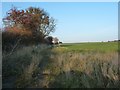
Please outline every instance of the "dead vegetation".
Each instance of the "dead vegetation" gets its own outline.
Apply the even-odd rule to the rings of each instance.
[[[118,60],[118,53],[116,52],[103,53],[97,52],[90,52],[86,53],[80,52],[64,52],[65,50],[64,51],[65,48],[60,49],[61,47],[51,49],[46,46],[43,45],[36,48],[35,46],[31,47],[26,47],[20,50],[14,52],[11,56],[5,57],[3,59],[3,88],[15,87],[18,88],[32,88],[30,87],[37,88],[42,88],[40,87],[49,88],[112,88],[118,88],[120,87],[119,82]]]

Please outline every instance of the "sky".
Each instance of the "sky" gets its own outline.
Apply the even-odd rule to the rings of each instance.
[[[38,7],[43,8],[47,13],[48,11],[49,15],[55,19],[56,19],[56,30],[55,32],[50,34],[51,36],[58,37],[60,41],[65,42],[63,43],[68,43],[87,42],[91,42],[106,41],[110,40],[109,41],[118,39],[118,3],[116,2],[15,2],[2,2],[2,18],[6,16],[6,12],[8,12],[11,8],[13,6],[17,7],[19,9],[26,9],[29,7]]]

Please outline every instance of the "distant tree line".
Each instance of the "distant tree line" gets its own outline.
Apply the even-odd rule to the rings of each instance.
[[[120,42],[120,40],[115,40],[113,41],[107,41],[110,42]]]
[[[3,19],[4,27],[2,31],[2,45],[3,43],[2,47],[3,51],[8,51],[14,49],[16,47],[24,45],[28,46],[29,45],[35,45],[44,43],[51,44],[52,44],[53,38],[54,37],[49,36],[49,34],[55,31],[56,23],[54,18],[49,16],[49,14],[48,13],[44,11],[44,9],[33,7],[29,7],[28,9],[24,10],[18,10],[17,8],[13,7],[13,9],[12,7],[8,13],[7,11],[7,16],[4,18]]]

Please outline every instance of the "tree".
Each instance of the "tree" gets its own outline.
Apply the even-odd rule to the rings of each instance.
[[[45,42],[49,45],[52,45],[53,44],[52,40],[53,42],[53,37],[51,36],[49,36],[45,38]]]
[[[5,27],[13,27],[15,26],[23,29],[24,27],[24,30],[29,31],[33,34],[32,35],[33,39],[37,42],[40,41],[38,42],[43,42],[44,38],[50,34],[50,33],[55,31],[55,25],[56,27],[55,20],[55,19],[49,16],[49,14],[42,9],[41,8],[29,7],[28,9],[24,10],[18,10],[18,9],[14,7],[15,8],[13,8],[7,13],[7,17],[3,19],[3,21],[5,25]]]
[[[4,26],[5,24],[4,29],[2,33],[2,37],[3,43],[2,48],[7,50],[8,48],[9,47],[10,47],[9,50],[12,50],[19,42],[19,45],[28,45],[33,44],[44,43],[45,41],[45,37],[47,37],[50,33],[55,31],[55,25],[56,27],[55,20],[55,19],[49,16],[49,14],[42,9],[41,8],[29,7],[28,9],[24,10],[18,10],[18,9],[14,7],[15,8],[10,9],[9,13],[8,11],[7,14],[7,15],[4,19],[3,17]]]

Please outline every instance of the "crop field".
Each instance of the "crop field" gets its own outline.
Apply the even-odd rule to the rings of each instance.
[[[60,46],[65,47],[67,48],[65,49],[69,49],[71,52],[71,50],[74,51],[78,51],[82,52],[91,51],[89,52],[93,51],[104,52],[116,52],[118,49],[118,42],[95,42],[91,43],[73,43],[67,44],[67,43]]]
[[[3,88],[6,87],[29,88],[120,88],[119,81],[119,70],[120,70],[118,66],[118,53],[119,51],[118,42],[95,42],[93,43],[75,43],[73,44],[69,43],[58,45],[60,46],[49,47],[46,45],[33,46],[25,47],[14,52],[9,56],[5,56],[3,52],[3,55],[3,84]]]

